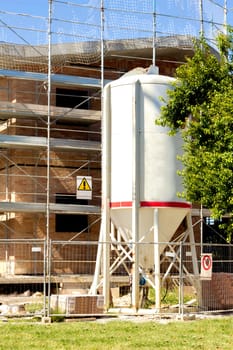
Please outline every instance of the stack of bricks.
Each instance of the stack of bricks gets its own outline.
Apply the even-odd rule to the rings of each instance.
[[[51,295],[51,308],[54,310],[59,310],[59,312],[64,313],[70,315],[70,314],[75,315],[73,314],[82,315],[94,315],[103,314],[104,310],[104,300],[102,295],[75,295],[69,294],[71,295]]]

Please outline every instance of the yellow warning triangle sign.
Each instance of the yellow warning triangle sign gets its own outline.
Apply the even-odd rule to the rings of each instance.
[[[84,177],[81,182],[78,188],[78,191],[91,191],[91,187],[85,177]]]

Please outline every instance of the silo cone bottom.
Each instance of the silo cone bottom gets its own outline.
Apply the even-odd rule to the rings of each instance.
[[[139,209],[139,237],[138,252],[139,266],[146,271],[154,270],[154,260],[155,244],[159,251],[159,256],[163,251],[172,238],[179,226],[190,210],[190,208],[175,208],[171,207],[151,208],[143,208],[145,207]],[[113,222],[115,227],[120,234],[118,234],[118,240],[120,238],[124,244],[129,244],[130,248],[133,242],[131,221],[132,219],[132,212],[131,208],[118,208],[116,209],[111,209],[111,219]],[[158,232],[155,239],[154,228],[156,225],[157,227]],[[155,226],[155,210],[158,210],[156,224]]]

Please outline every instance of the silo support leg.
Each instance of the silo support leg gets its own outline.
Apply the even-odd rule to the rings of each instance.
[[[199,294],[200,296],[200,287],[199,272],[197,255],[196,250],[195,239],[193,230],[192,221],[191,212],[189,212],[186,217],[187,221],[188,231],[189,229],[189,236],[190,244],[192,259],[193,269],[194,281],[198,296]]]
[[[161,303],[161,298],[160,294],[161,294],[160,290],[161,286],[160,277],[160,260],[159,241],[159,209],[154,209],[154,262],[155,282],[155,311],[158,312],[160,311]]]

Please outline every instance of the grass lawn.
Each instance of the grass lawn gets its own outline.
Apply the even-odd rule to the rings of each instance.
[[[181,349],[216,350],[233,349],[233,317],[218,319],[210,319],[191,321],[181,321],[162,324],[155,322],[136,323],[116,320],[105,323],[101,323],[89,321],[84,322],[69,322],[45,324],[41,323],[19,323],[5,322],[0,323],[0,350],[32,350],[36,349],[40,350],[44,349],[49,350],[80,350],[84,349],[97,350],[104,350],[108,349],[117,350],[143,349],[147,350],[152,349],[183,350]]]

